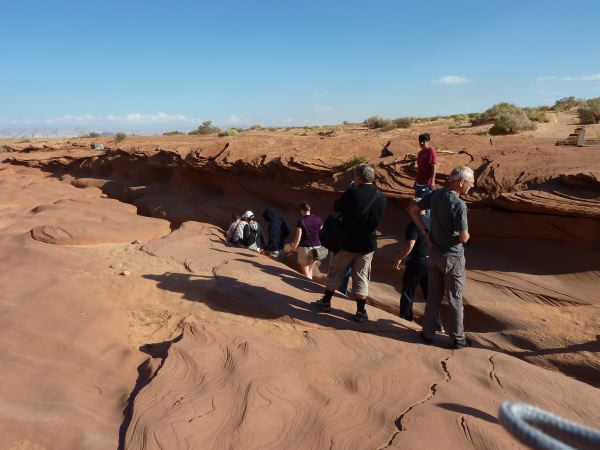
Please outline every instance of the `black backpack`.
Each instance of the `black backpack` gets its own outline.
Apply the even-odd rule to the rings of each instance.
[[[382,194],[377,190],[375,194],[368,204],[357,218],[345,228],[344,227],[342,221],[338,215],[338,217],[331,215],[327,217],[319,234],[321,243],[325,247],[329,250],[335,252],[341,250],[345,239],[348,233],[355,225],[360,217],[366,214],[374,203]]]
[[[257,230],[253,229],[249,224],[244,225],[243,234],[242,240],[241,238],[239,242],[240,242],[243,246],[248,247],[255,243],[256,241],[257,234]]]

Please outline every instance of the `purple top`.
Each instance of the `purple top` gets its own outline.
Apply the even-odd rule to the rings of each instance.
[[[323,224],[321,218],[313,214],[302,217],[297,223],[297,227],[301,229],[302,232],[299,247],[317,247],[322,245],[319,238],[319,232]],[[308,236],[306,235],[308,230]]]

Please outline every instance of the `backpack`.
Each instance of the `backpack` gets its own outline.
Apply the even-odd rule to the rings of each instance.
[[[368,213],[371,207],[377,199],[383,195],[377,190],[375,194],[365,208],[363,209],[358,217],[345,228],[339,216],[328,215],[319,234],[322,245],[329,250],[335,252],[341,250],[345,239],[348,233],[356,224],[359,218]]]
[[[248,223],[244,227],[243,232],[243,236],[241,240],[239,241],[243,246],[248,247],[255,243],[256,241],[257,234],[257,230],[252,228]]]

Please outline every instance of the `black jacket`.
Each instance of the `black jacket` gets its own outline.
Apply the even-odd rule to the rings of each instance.
[[[276,216],[272,208],[267,208],[263,214],[263,218],[269,223],[268,230],[269,239],[264,248],[268,251],[274,251],[283,250],[286,238],[287,238],[290,232],[288,227],[284,220]]]
[[[386,207],[387,201],[384,195],[380,193],[378,198],[364,215],[360,214],[378,191],[373,184],[362,184],[357,187],[351,187],[335,202],[334,207],[336,212],[342,213],[342,220],[343,226],[347,229],[351,226],[347,233],[342,245],[342,249],[355,253],[366,254],[376,250],[377,247],[375,231]]]

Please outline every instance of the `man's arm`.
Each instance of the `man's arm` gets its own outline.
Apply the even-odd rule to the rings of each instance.
[[[395,267],[396,269],[400,269],[402,259],[404,259],[412,250],[416,242],[416,240],[406,240],[399,254],[398,259],[396,262]]]
[[[432,170],[432,174],[429,184],[433,189],[435,186],[436,168],[436,164],[434,163],[431,164]]]
[[[423,220],[424,216],[420,214],[421,209],[413,199],[410,204],[407,211],[412,220],[413,220],[419,229],[423,232],[427,231],[427,228]]]
[[[294,252],[295,251],[296,251],[299,245],[301,238],[302,231],[301,228],[297,227],[296,230],[296,232],[293,241],[292,240],[290,251]]]

